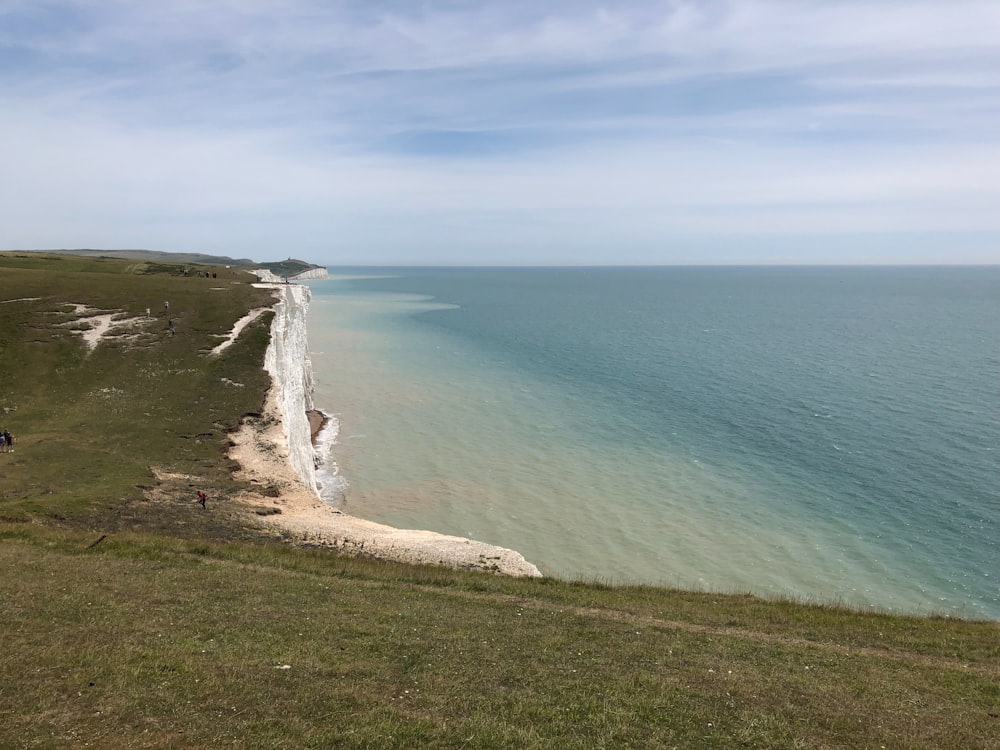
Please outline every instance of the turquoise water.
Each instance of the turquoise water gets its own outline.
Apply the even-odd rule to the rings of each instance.
[[[617,582],[638,582],[838,601],[895,610],[1000,618],[1000,480],[1000,268],[783,268],[379,269],[332,269],[333,280],[311,283],[310,335],[318,405],[337,414],[342,426],[333,454],[347,487],[339,502],[348,513],[393,525],[467,536],[516,549],[550,575]]]

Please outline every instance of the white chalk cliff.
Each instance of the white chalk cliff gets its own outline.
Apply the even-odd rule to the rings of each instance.
[[[305,271],[287,277],[277,275],[266,269],[255,269],[252,271],[262,282],[269,283],[284,283],[286,279],[289,281],[297,281],[313,279],[326,279],[330,277],[326,268],[312,268]]]
[[[326,279],[330,277],[326,268],[312,268],[290,277],[288,279],[297,281],[311,279]]]
[[[271,377],[287,440],[289,461],[302,482],[319,495],[319,490],[316,477],[316,454],[312,442],[307,412],[313,408],[313,385],[312,366],[308,348],[306,319],[310,297],[309,288],[298,284],[278,284],[271,286],[280,300],[274,306],[275,315],[271,328],[271,339],[265,354],[264,367]]]

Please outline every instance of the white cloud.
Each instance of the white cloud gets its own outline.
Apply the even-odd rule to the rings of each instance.
[[[410,262],[449,242],[453,258],[488,231],[487,247],[508,241],[549,248],[554,262],[565,257],[555,245],[621,239],[648,246],[678,234],[738,240],[744,234],[942,233],[1000,233],[1000,104],[996,63],[1000,54],[1000,7],[992,2],[830,3],[751,0],[600,3],[403,3],[221,2],[80,2],[57,3],[51,19],[29,3],[0,4],[0,143],[5,144],[0,209],[4,246],[139,245],[179,249],[246,248],[242,254],[262,254],[278,240],[321,248],[319,237],[345,238],[395,259],[399,242],[415,248]]]

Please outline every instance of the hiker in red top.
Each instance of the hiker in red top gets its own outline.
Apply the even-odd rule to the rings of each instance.
[[[207,495],[203,491],[199,490],[197,494],[198,494],[198,501],[203,508],[207,507],[206,506]]]

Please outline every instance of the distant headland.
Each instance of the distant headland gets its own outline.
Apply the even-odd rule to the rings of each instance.
[[[285,260],[273,262],[259,262],[251,259],[199,253],[189,253],[162,251],[143,249],[94,249],[88,248],[62,249],[47,249],[19,250],[19,252],[31,252],[78,255],[96,258],[104,258],[176,264],[221,265],[248,270],[260,269],[268,271],[278,278],[317,278],[315,271],[326,271],[325,267],[289,257]]]

